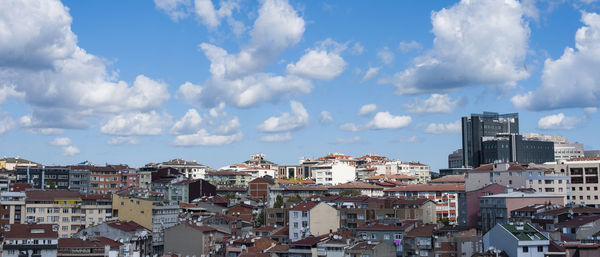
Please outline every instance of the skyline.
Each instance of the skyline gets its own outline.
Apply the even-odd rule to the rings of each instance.
[[[30,1],[10,1],[11,8],[0,8],[0,50],[0,153],[4,156],[15,156],[46,164],[72,164],[87,160],[94,163],[124,163],[137,167],[149,162],[160,162],[175,158],[197,161],[215,168],[246,160],[254,153],[265,153],[268,160],[281,164],[296,164],[301,157],[318,157],[334,151],[354,156],[371,153],[405,161],[417,161],[431,165],[433,171],[447,167],[447,155],[461,146],[459,117],[481,112],[520,113],[521,133],[532,132],[566,137],[570,141],[584,143],[586,150],[599,149],[600,144],[594,135],[600,101],[600,75],[594,70],[600,63],[600,5],[593,1],[565,1],[558,3],[527,1],[429,1],[425,3],[383,2],[306,3],[298,1],[268,0],[258,2],[165,0],[120,2],[48,1],[37,7]]]

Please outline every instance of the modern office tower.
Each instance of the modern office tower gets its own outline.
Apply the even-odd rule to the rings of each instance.
[[[485,112],[482,114],[473,114],[469,117],[462,117],[462,126],[463,164],[467,167],[479,167],[483,163],[482,144],[482,139],[485,137],[494,137],[498,134],[502,133],[515,134],[519,134],[519,124],[518,113],[502,114],[491,112]]]
[[[453,168],[460,168],[464,167],[464,162],[463,153],[462,149],[458,149],[448,155],[448,168],[452,169]]]
[[[482,154],[481,155],[480,164],[486,164],[498,162],[507,163],[516,162],[525,164],[532,163],[540,164],[554,161],[554,142],[535,140],[532,139],[528,140],[524,139],[521,135],[515,134],[499,134],[494,137],[486,137],[482,138],[481,149]]]

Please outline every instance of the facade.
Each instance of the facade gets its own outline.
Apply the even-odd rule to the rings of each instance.
[[[338,195],[348,191],[354,191],[358,192],[362,195],[373,197],[383,196],[384,195],[383,191],[384,187],[373,185],[368,183],[355,181],[357,182],[351,182],[337,185],[328,187],[328,190],[330,194]]]
[[[289,235],[290,241],[297,241],[305,238],[311,235],[320,235],[328,233],[331,231],[336,231],[340,228],[339,217],[339,211],[324,202],[302,202],[292,207],[289,211]]]
[[[215,253],[215,242],[217,230],[208,226],[201,226],[184,222],[166,229],[165,228],[164,243],[164,252],[167,253],[177,254],[181,256],[208,256]]]
[[[110,194],[119,191],[120,187],[120,177],[118,173],[118,170],[113,167],[109,166],[103,166],[105,167],[97,166],[90,166],[90,187],[89,191],[92,193],[97,193]]]
[[[542,163],[554,161],[554,142],[543,141],[532,139],[523,139],[522,135],[514,134],[497,134],[495,137],[482,137],[481,148],[480,165],[485,164],[501,162],[516,162],[526,164],[531,163],[542,164]]]
[[[212,171],[212,169],[206,165],[200,164],[195,161],[187,161],[180,158],[176,158],[156,165],[157,168],[174,168],[180,171],[185,177],[193,180],[200,179],[205,179],[204,175],[208,172]]]
[[[508,224],[498,224],[485,234],[483,238],[484,249],[494,249],[504,251],[508,256],[515,257],[544,257],[544,254],[549,251],[550,242],[547,236],[542,233],[530,224],[526,223],[510,223]]]
[[[390,161],[386,161],[385,166],[385,174],[400,174],[412,176],[417,178],[419,183],[427,183],[431,178],[431,170],[429,165],[424,164],[417,162]]]
[[[600,158],[582,158],[545,164],[544,166],[551,169],[558,174],[563,174],[569,178],[570,182],[570,196],[567,194],[567,201],[579,204],[594,205],[599,205],[600,201],[599,197],[600,193],[599,189],[600,185],[599,182]]]
[[[44,224],[14,224],[10,225],[6,225],[4,229],[4,237],[2,245],[2,257],[52,257],[57,256],[58,240],[58,225]]]
[[[424,198],[433,200],[437,203],[436,213],[438,220],[447,219],[452,223],[457,222],[457,214],[459,213],[458,198],[459,193],[465,192],[465,186],[460,184],[419,184],[417,185],[406,185],[384,190],[386,196],[391,196],[411,198]]]
[[[118,242],[123,245],[120,247],[118,256],[151,256],[159,253],[152,252],[151,240],[152,236],[149,230],[134,222],[126,222],[118,221],[116,222],[109,222],[100,224],[83,229],[74,234],[73,238],[81,238],[101,240],[105,238]]]
[[[497,224],[507,223],[511,217],[511,211],[534,204],[548,204],[548,203],[564,205],[564,197],[559,195],[542,193],[512,192],[507,193],[483,196],[479,197],[479,203],[481,223],[479,227],[486,232]]]
[[[483,196],[499,194],[506,192],[506,187],[501,185],[496,184],[492,184],[486,186],[482,188],[471,191],[463,192],[459,193],[459,214],[458,216],[459,220],[458,225],[473,228],[479,227],[481,218],[479,214],[480,210],[479,201],[479,197]]]
[[[220,171],[211,172],[204,174],[207,181],[214,185],[247,185],[248,182],[252,180],[252,175],[243,172],[223,170],[218,170]]]
[[[17,183],[28,183],[33,185],[33,188],[40,189],[69,189],[69,174],[70,170],[68,167],[52,166],[17,166],[15,171]]]
[[[269,194],[269,188],[275,184],[272,180],[264,178],[256,178],[248,183],[248,194],[251,196],[260,198],[264,200],[266,200]]]
[[[110,195],[83,195],[77,191],[59,190],[30,190],[25,192],[26,196],[25,208],[26,222],[34,222],[40,224],[57,224],[59,227],[58,234],[60,238],[70,237],[80,229],[80,228],[105,222],[107,218],[111,217]]]
[[[39,164],[28,160],[22,159],[18,157],[13,158],[7,157],[5,157],[0,159],[0,169],[4,169],[9,171],[13,171],[15,170],[17,166],[38,166]]]
[[[482,137],[494,137],[500,133],[519,134],[519,122],[518,113],[501,114],[490,112],[485,112],[482,114],[473,114],[469,117],[462,117],[461,121],[462,125],[462,139],[463,165],[466,167],[478,167],[483,163],[482,142]]]
[[[345,183],[356,180],[356,170],[355,166],[350,165],[346,162],[338,161],[337,160],[332,162],[327,163],[313,166],[312,171],[314,175],[316,184],[325,185],[335,185]]]
[[[558,136],[542,135],[534,133],[526,133],[522,136],[527,139],[532,139],[542,141],[552,142],[554,145],[554,150],[555,160],[569,160],[575,158],[580,158],[585,157],[584,148],[583,144],[575,142],[568,142],[566,138]]]
[[[216,187],[205,180],[201,179],[197,179],[195,180],[183,180],[171,183],[168,186],[167,192],[166,196],[168,200],[176,202],[190,203],[192,201],[203,196],[216,196]]]
[[[0,225],[9,224],[25,224],[25,204],[26,194],[23,192],[0,192]]]
[[[73,190],[77,190],[83,193],[89,193],[90,177],[90,173],[89,166],[69,166],[70,170],[69,175],[69,189]]]

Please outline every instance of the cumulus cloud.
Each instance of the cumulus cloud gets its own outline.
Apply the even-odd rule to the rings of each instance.
[[[421,50],[422,48],[421,44],[413,40],[412,41],[408,41],[410,42],[404,41],[400,42],[398,48],[401,52],[406,53],[415,50]]]
[[[105,134],[112,135],[128,136],[135,135],[158,135],[162,134],[164,126],[170,123],[170,117],[167,115],[161,115],[154,111],[152,111],[147,113],[139,112],[126,113],[114,116],[105,122],[100,128],[100,132]]]
[[[10,95],[22,96],[25,103],[29,105],[32,113],[24,116],[28,126],[34,128],[87,128],[89,118],[129,111],[145,111],[161,106],[169,97],[166,84],[139,75],[131,86],[126,82],[117,80],[117,74],[108,70],[104,60],[87,52],[77,45],[77,37],[71,30],[72,19],[66,7],[58,0],[24,1],[19,0],[7,2],[13,8],[0,8],[0,25],[3,35],[0,39],[0,88],[5,91],[9,88]]]
[[[1,135],[17,127],[17,123],[9,116],[5,114],[1,114],[0,112],[0,135]]]
[[[187,17],[191,14],[198,20],[198,22],[204,25],[212,31],[216,30],[221,24],[224,19],[229,25],[234,34],[239,35],[245,30],[244,24],[233,17],[235,11],[239,10],[238,1],[220,1],[220,5],[217,9],[211,0],[154,0],[157,9],[167,14],[172,20],[176,22]]]
[[[386,64],[390,64],[393,62],[394,58],[394,54],[387,46],[377,51],[377,56],[382,63]]]
[[[24,93],[22,92],[18,92],[17,93],[16,88],[14,85],[8,86],[10,85],[2,85],[4,86],[0,86],[0,104],[1,104],[8,99],[12,97],[21,99],[24,97]]]
[[[337,138],[331,143],[334,144],[348,144],[359,143],[361,140],[362,139],[358,136],[354,136],[356,137],[346,138]]]
[[[538,124],[538,128],[544,130],[570,130],[576,127],[576,126],[581,120],[580,118],[567,116],[562,113],[557,114],[545,116],[539,119]]]
[[[402,128],[408,126],[412,122],[412,118],[409,116],[397,116],[393,115],[388,112],[378,112],[370,122],[366,126],[367,128],[376,130],[383,129],[397,129]]]
[[[396,93],[401,95],[440,92],[468,86],[481,85],[514,85],[517,81],[528,77],[529,73],[524,69],[523,64],[528,48],[527,44],[530,32],[528,25],[524,18],[524,12],[520,3],[516,0],[496,1],[475,1],[464,0],[447,9],[445,8],[437,12],[433,12],[431,18],[433,27],[432,31],[435,36],[433,49],[414,59],[414,65],[406,70],[394,74],[393,78],[380,80],[381,83],[393,83],[396,87]]]
[[[600,66],[600,15],[593,13],[584,13],[582,15],[582,21],[585,25],[578,29],[575,36],[575,49],[568,47],[565,49],[563,54],[558,60],[547,59],[544,64],[541,79],[541,85],[536,89],[523,94],[513,96],[511,100],[515,107],[523,109],[540,110],[580,107],[596,107],[600,105],[600,73],[597,71]]]
[[[166,13],[173,21],[178,21],[185,18],[190,14],[188,8],[192,5],[191,0],[154,0],[155,5],[157,9],[162,11]]]
[[[333,122],[333,118],[330,112],[326,111],[322,111],[320,114],[320,120],[319,118],[320,123],[325,124]]]
[[[108,145],[124,145],[128,144],[131,145],[135,145],[139,144],[139,142],[136,138],[129,136],[119,136],[117,137],[113,137],[108,141],[107,142]]]
[[[425,132],[425,133],[432,134],[445,134],[460,133],[462,128],[460,120],[457,120],[457,121],[449,123],[431,123],[426,127]]]
[[[330,80],[340,75],[344,70],[347,64],[341,56],[340,54],[346,47],[330,39],[328,39],[318,44],[316,48],[307,50],[307,53],[301,57],[299,61],[294,64],[287,64],[287,71],[288,73],[304,77],[322,80]]]
[[[239,132],[240,128],[241,128],[241,124],[238,118],[239,117],[233,117],[230,119],[225,121],[215,128],[214,133],[218,135],[231,135],[236,133]]]
[[[290,101],[291,112],[285,112],[278,116],[274,116],[269,118],[262,123],[257,127],[258,130],[264,132],[276,132],[291,131],[296,130],[305,126],[308,124],[309,117],[308,113],[301,103],[296,101]]]
[[[369,80],[375,77],[378,73],[381,67],[379,66],[375,67],[369,67],[369,68],[366,72],[362,80],[364,82]]]
[[[377,108],[376,104],[366,104],[361,107],[358,113],[359,115],[364,116],[368,115],[376,111],[377,109]]]
[[[80,151],[77,147],[73,146],[73,144],[70,138],[66,137],[58,137],[53,139],[50,143],[52,145],[61,147],[61,151],[64,156],[72,156],[77,154],[81,152]]]
[[[261,137],[260,141],[265,142],[286,142],[292,140],[292,137],[290,133],[288,132],[289,133],[282,134],[278,134],[266,135],[262,137]]]
[[[286,0],[264,0],[258,12],[258,16],[251,29],[249,42],[242,46],[239,53],[230,53],[221,47],[207,43],[203,43],[199,46],[211,63],[210,68],[211,77],[202,85],[195,85],[188,82],[180,86],[177,94],[190,104],[212,107],[222,102],[238,107],[245,108],[255,106],[263,102],[275,102],[290,95],[310,93],[314,84],[305,77],[292,74],[278,75],[260,72],[267,66],[273,63],[285,49],[299,42],[305,30],[305,22],[290,5]],[[302,75],[309,75],[327,79],[329,75],[314,73]],[[310,62],[316,54],[305,58],[306,66],[307,70]],[[294,67],[298,68],[298,62]]]
[[[170,133],[175,135],[196,133],[194,132],[198,131],[202,127],[203,123],[203,119],[197,111],[196,109],[189,109],[186,113],[181,119],[176,122],[170,130]]]
[[[463,99],[458,99],[453,101],[447,94],[433,94],[427,99],[415,98],[412,102],[406,103],[404,106],[407,111],[413,113],[452,113],[456,107],[462,105]]]
[[[341,125],[339,127],[341,130],[355,132],[361,130],[362,128],[358,125],[354,123],[345,123]]]
[[[173,142],[174,146],[211,146],[226,145],[241,140],[243,136],[241,132],[236,133],[232,135],[217,135],[210,133],[204,129],[202,129],[193,134],[180,135],[175,138]]]

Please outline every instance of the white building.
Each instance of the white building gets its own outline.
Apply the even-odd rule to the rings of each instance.
[[[356,180],[356,170],[355,166],[351,166],[346,162],[341,162],[336,160],[336,161],[331,162],[313,166],[312,168],[312,172],[315,178],[316,184],[333,185],[345,183]]]
[[[204,175],[208,172],[212,171],[212,169],[206,165],[200,164],[194,161],[188,161],[178,158],[177,159],[173,159],[166,162],[161,163],[156,166],[159,168],[163,168],[168,167],[176,169],[182,173],[188,178],[193,179],[205,179]]]
[[[427,183],[431,178],[431,170],[429,165],[423,164],[416,162],[391,161],[390,161],[385,163],[386,167],[385,174],[389,175],[392,174],[400,174],[412,176],[418,178],[418,183]]]
[[[543,234],[528,223],[507,223],[503,224],[498,224],[485,234],[483,238],[484,250],[503,251],[512,257],[544,257],[544,253],[548,252],[550,242],[547,235]]]

